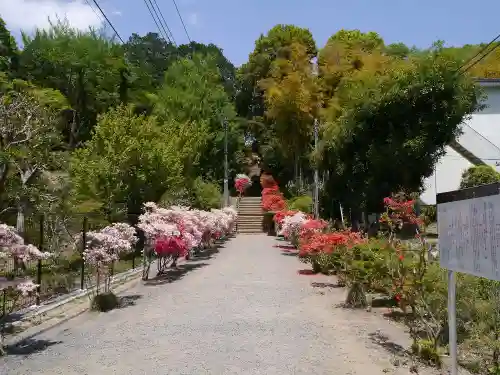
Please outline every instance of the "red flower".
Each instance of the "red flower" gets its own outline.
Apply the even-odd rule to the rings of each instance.
[[[185,242],[181,237],[177,236],[171,236],[165,237],[160,238],[155,241],[154,249],[158,256],[170,256],[174,255],[183,256],[187,253],[187,247]]]

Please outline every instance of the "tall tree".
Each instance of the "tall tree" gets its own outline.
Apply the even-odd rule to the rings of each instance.
[[[248,119],[246,129],[248,139],[254,139],[254,148],[261,155],[263,167],[272,172],[280,181],[280,186],[285,186],[292,177],[296,165],[294,158],[287,158],[279,147],[282,143],[274,133],[273,123],[274,119],[265,115],[267,109],[264,96],[265,88],[262,84],[266,79],[272,79],[272,74],[279,70],[275,61],[279,59],[282,63],[290,58],[292,50],[296,51],[300,48],[303,53],[312,59],[317,53],[316,45],[310,30],[292,25],[284,25],[280,24],[269,30],[266,35],[262,35],[256,40],[254,51],[250,54],[248,62],[242,65],[238,72],[240,86],[236,100],[236,105],[239,116]]]
[[[53,150],[59,143],[60,137],[56,126],[57,122],[56,115],[41,104],[39,100],[27,92],[21,92],[11,91],[0,96],[0,139],[0,194],[5,193],[7,179],[10,178],[10,183],[14,185],[9,198],[15,203],[17,212],[17,229],[20,234],[24,234],[24,218],[26,210],[34,192],[32,188],[36,180],[43,172],[47,170],[54,157]]]
[[[99,114],[120,103],[122,97],[123,82],[126,65],[122,46],[111,41],[103,34],[96,31],[80,32],[62,23],[53,26],[48,30],[37,30],[33,37],[24,36],[24,48],[20,60],[20,76],[42,87],[56,89],[63,93],[68,99],[74,112],[67,129],[65,136],[70,149],[75,148],[79,143],[88,139]]]
[[[457,62],[438,54],[399,63],[383,74],[375,75],[365,72],[342,80],[337,90],[349,93],[349,100],[342,101],[340,107],[329,113],[322,137],[324,141],[322,168],[330,172],[326,191],[330,201],[336,198],[353,210],[357,210],[361,205],[375,211],[383,197],[401,189],[418,192],[425,178],[432,174],[434,165],[443,154],[445,146],[460,133],[460,125],[465,118],[479,108],[480,96],[474,83],[466,77],[456,75]]]
[[[92,138],[82,148],[75,151],[71,163],[71,176],[77,193],[83,199],[90,199],[100,204],[100,208],[109,218],[124,212],[129,214],[129,220],[133,225],[144,202],[151,201],[158,201],[165,191],[179,189],[182,181],[182,165],[176,149],[175,138],[172,133],[165,133],[154,117],[139,116],[134,114],[133,108],[121,106],[100,116],[98,124],[94,129]]]
[[[216,181],[221,184],[224,177],[224,120],[228,124],[228,154],[233,156],[230,160],[230,174],[238,173],[239,154],[243,141],[243,135],[235,121],[236,114],[230,99],[221,83],[220,74],[216,63],[217,58],[210,55],[206,56],[195,54],[190,58],[179,59],[166,71],[164,84],[157,94],[154,112],[160,119],[168,124],[174,118],[177,122],[193,124],[187,135],[191,144],[198,144],[197,148],[200,155],[198,164],[193,173]]]
[[[0,71],[5,72],[9,75],[12,75],[17,70],[18,66],[19,52],[16,41],[9,31],[6,27],[4,20],[0,17]]]
[[[295,177],[297,184],[299,181],[299,175],[302,170],[300,163],[302,156],[309,153],[312,136],[314,117],[318,115],[318,107],[320,103],[318,86],[316,77],[313,72],[313,68],[311,64],[311,57],[303,45],[297,43],[290,46],[288,54],[279,57],[271,64],[270,77],[259,81],[260,85],[264,90],[264,95],[266,107],[266,116],[273,121],[272,127],[274,135],[280,140],[278,147],[286,158],[293,160],[295,165]]]

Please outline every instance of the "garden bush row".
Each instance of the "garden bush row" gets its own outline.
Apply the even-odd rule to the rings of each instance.
[[[201,250],[213,247],[215,242],[227,238],[234,230],[238,213],[233,207],[227,207],[220,210],[203,211],[186,207],[174,206],[168,209],[157,206],[154,202],[144,204],[144,212],[140,215],[137,229],[126,223],[115,223],[96,231],[87,232],[84,239],[80,234],[75,242],[75,246],[82,246],[85,240],[83,257],[88,269],[89,285],[94,285],[91,290],[92,308],[101,311],[107,311],[117,306],[118,299],[111,290],[112,284],[113,266],[122,256],[135,250],[135,246],[141,236],[144,242],[143,251],[143,279],[147,280],[152,262],[156,259],[158,268],[158,276],[166,272],[167,267],[176,267],[178,259],[182,257],[188,259]],[[22,271],[24,263],[31,260],[51,258],[54,254],[43,252],[31,244],[25,244],[23,238],[19,236],[14,228],[5,224],[0,224],[0,262],[13,261],[19,265],[16,279],[0,284],[2,288],[7,289],[14,302],[23,296],[37,293],[38,285],[29,280]],[[0,320],[1,337],[0,346],[2,352],[5,324],[8,314],[4,314]],[[15,310],[15,302],[10,309]]]
[[[439,365],[448,348],[447,271],[439,266],[437,250],[425,240],[425,218],[416,216],[413,201],[398,197],[385,198],[386,212],[380,216],[380,233],[370,238],[362,233],[356,233],[349,230],[336,230],[325,220],[316,220],[304,212],[283,210],[275,214],[273,219],[279,233],[296,248],[301,261],[311,265],[313,273],[335,274],[340,285],[348,288],[345,306],[352,308],[364,308],[368,306],[390,308],[386,315],[402,322],[408,329],[413,343],[408,352],[432,364]],[[459,273],[457,281],[457,320],[460,363],[474,373],[485,374],[500,374],[500,311],[499,286],[498,282]],[[400,235],[406,226],[414,229],[414,239],[403,239]]]

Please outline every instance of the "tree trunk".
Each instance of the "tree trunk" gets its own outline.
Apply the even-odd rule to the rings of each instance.
[[[299,160],[298,155],[295,155],[294,175],[294,181],[297,187],[299,186]]]
[[[350,212],[351,220],[351,230],[354,232],[359,232],[360,228],[360,212],[358,208],[351,208]]]
[[[16,230],[19,235],[24,239],[25,237],[25,206],[23,202],[21,202],[20,204],[19,202],[17,209]],[[23,271],[27,269],[23,261],[15,256],[14,261],[14,272],[18,273],[17,272],[17,271],[20,267]]]
[[[6,183],[9,170],[9,168],[8,164],[3,164],[5,165],[0,166],[0,193],[1,195],[4,191],[5,187],[5,183]]]

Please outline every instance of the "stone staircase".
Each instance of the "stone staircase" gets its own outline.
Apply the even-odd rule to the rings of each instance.
[[[238,218],[237,229],[238,233],[244,233],[248,234],[257,233],[262,233],[262,227],[263,215],[261,207],[261,197],[244,197],[240,199],[238,207]]]

